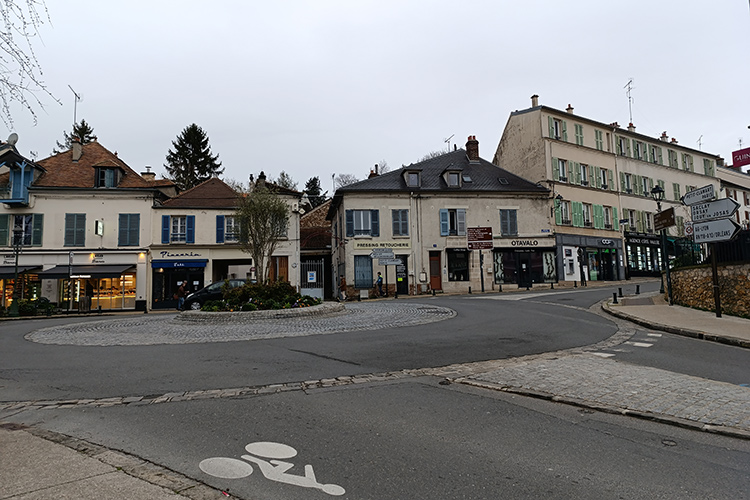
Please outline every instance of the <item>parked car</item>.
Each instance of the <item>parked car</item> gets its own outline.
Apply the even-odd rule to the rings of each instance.
[[[230,288],[238,288],[244,286],[247,281],[244,279],[230,279],[216,282],[188,295],[185,300],[183,308],[186,310],[200,310],[204,303],[210,300],[221,300],[223,297],[223,290],[224,284],[228,282]]]

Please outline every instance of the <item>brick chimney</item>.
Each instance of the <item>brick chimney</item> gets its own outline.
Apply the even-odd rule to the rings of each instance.
[[[535,94],[531,96],[532,106],[533,107],[535,107],[539,106],[539,96],[536,94]]]
[[[467,156],[470,161],[479,161],[479,142],[477,141],[475,136],[469,136],[466,144],[466,148]]]
[[[631,121],[626,129],[630,132],[635,132],[636,128],[634,124]]]
[[[143,179],[149,182],[153,182],[155,180],[156,176],[155,172],[151,172],[151,167],[149,166],[145,166],[146,170],[145,172],[141,172],[141,175]]]
[[[77,162],[81,158],[82,154],[82,146],[80,140],[76,137],[72,137],[72,146],[71,150],[72,152],[72,161]]]
[[[264,172],[262,170],[258,176],[256,183],[256,186],[261,187],[265,187],[266,180],[266,176]]]

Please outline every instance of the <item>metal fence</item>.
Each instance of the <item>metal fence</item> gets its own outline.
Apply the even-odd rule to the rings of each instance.
[[[702,245],[694,243],[692,238],[686,237],[682,238],[670,238],[668,242],[668,254],[675,257],[671,262],[671,268],[677,268],[710,263],[710,253],[709,244]],[[717,263],[731,263],[750,262],[750,230],[744,230],[739,233],[737,237],[731,241],[713,243],[717,259]]]

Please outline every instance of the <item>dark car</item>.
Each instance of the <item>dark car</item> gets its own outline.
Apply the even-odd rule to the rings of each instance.
[[[243,279],[230,279],[216,282],[188,295],[185,300],[183,308],[186,309],[199,310],[206,301],[213,300],[221,300],[223,297],[223,290],[224,284],[228,282],[229,288],[238,288],[244,286],[247,281]]]

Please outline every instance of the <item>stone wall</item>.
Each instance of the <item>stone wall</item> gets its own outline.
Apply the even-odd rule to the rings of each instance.
[[[713,291],[712,270],[710,265],[678,269],[671,272],[673,299],[675,304],[707,310],[715,311]],[[750,318],[750,263],[733,265],[718,265],[718,279],[722,312],[724,314]]]

